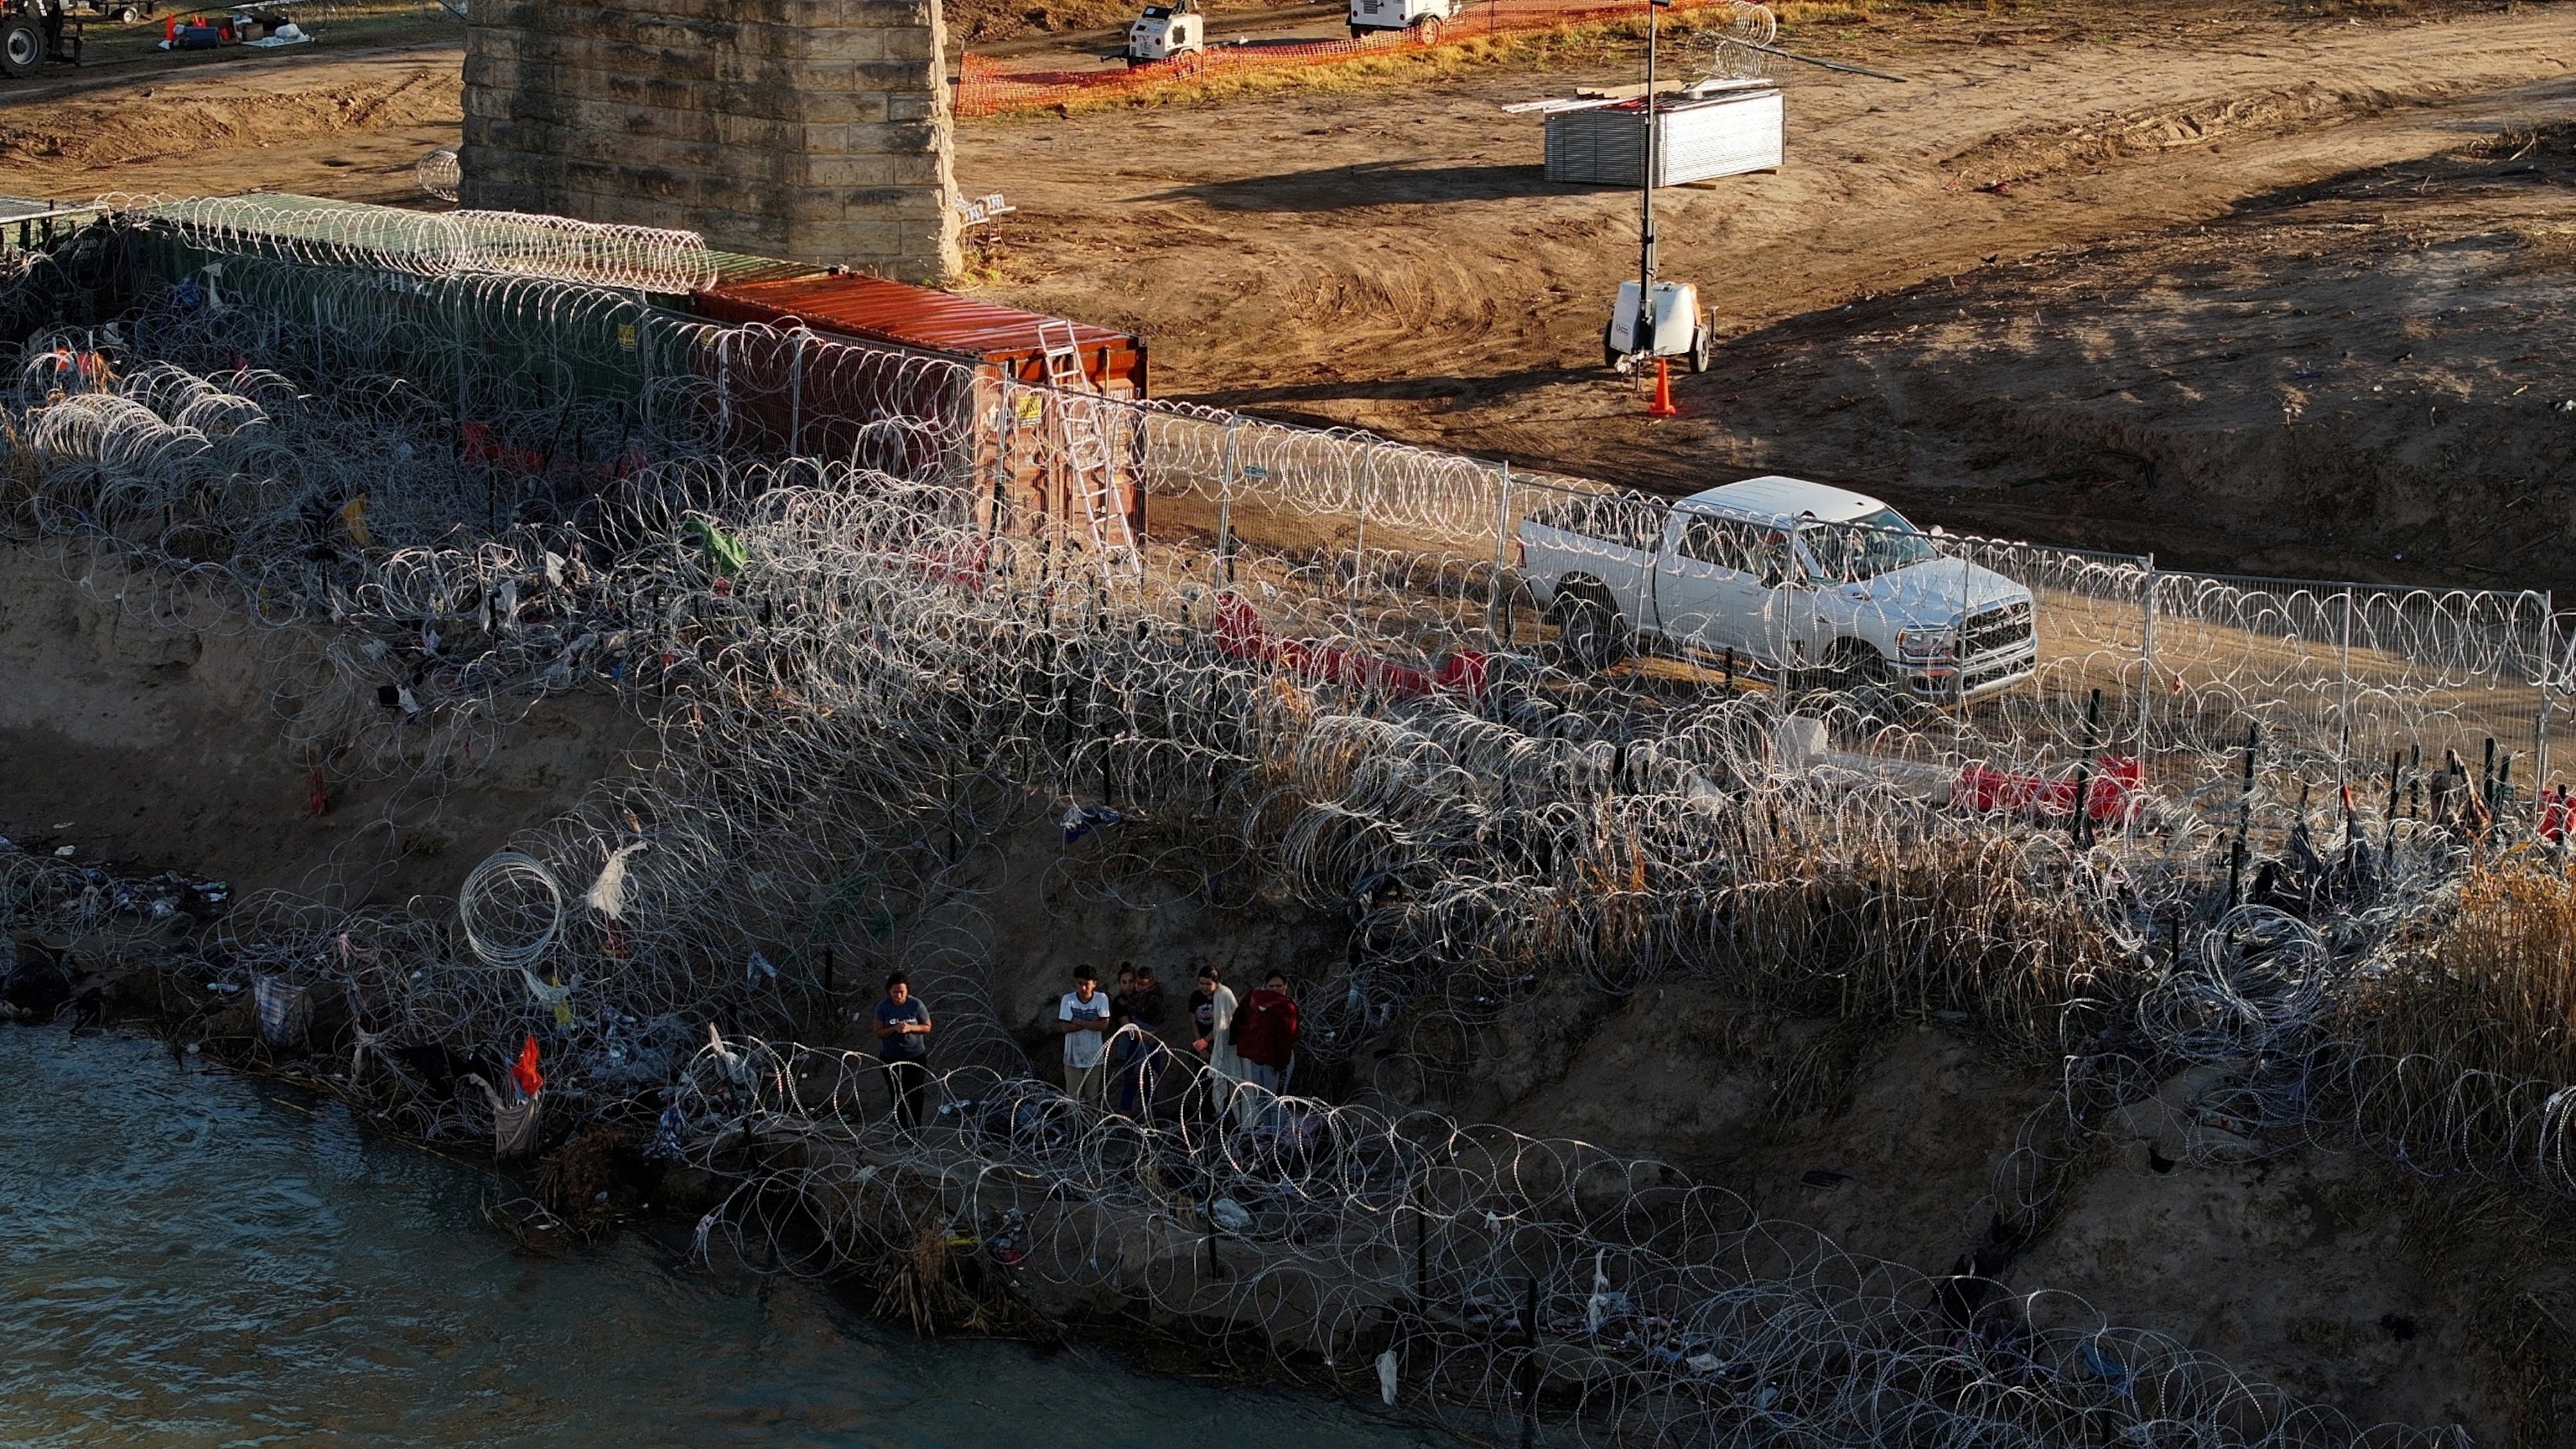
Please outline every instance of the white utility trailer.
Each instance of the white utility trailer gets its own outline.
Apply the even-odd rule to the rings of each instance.
[[[1714,342],[1694,284],[1657,280],[1654,285],[1653,336],[1643,339],[1636,337],[1643,310],[1639,304],[1639,283],[1623,280],[1604,337],[1604,365],[1623,372],[1641,358],[1670,358],[1679,360],[1686,372],[1704,372],[1712,365]]]
[[[1127,32],[1124,57],[1130,66],[1205,53],[1204,17],[1198,0],[1173,0],[1169,3],[1148,4]]]

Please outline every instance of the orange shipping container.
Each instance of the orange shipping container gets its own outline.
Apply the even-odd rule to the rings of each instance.
[[[1079,517],[1082,487],[1066,463],[1065,433],[1069,428],[1106,425],[1111,484],[1137,538],[1145,531],[1141,430],[1124,409],[1108,411],[1096,422],[1085,408],[1063,409],[1044,391],[1016,393],[1005,407],[1005,381],[1041,386],[1049,380],[1042,326],[1060,342],[1069,335],[1091,390],[1106,398],[1146,397],[1146,348],[1140,337],[942,291],[856,274],[797,277],[720,286],[694,295],[694,309],[711,320],[795,328],[938,359],[976,363],[970,386],[945,369],[911,369],[892,361],[808,377],[791,355],[756,370],[797,369],[762,391],[776,396],[754,409],[764,428],[799,451],[839,457],[854,450],[861,462],[911,472],[924,463],[919,442],[902,443],[907,417],[934,425],[952,468],[969,469],[991,526],[1026,532]]]

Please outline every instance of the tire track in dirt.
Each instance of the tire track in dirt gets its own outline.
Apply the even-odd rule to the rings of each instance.
[[[1405,429],[1406,409],[1381,410],[1356,382],[1375,376],[1397,397],[1411,376],[1489,377],[1481,406],[1444,405],[1437,435],[1465,447],[1545,370],[1595,367],[1608,290],[1634,266],[1634,200],[1620,194],[1547,185],[1536,175],[1537,125],[1503,119],[1493,107],[1596,77],[1493,75],[1397,91],[962,128],[959,167],[970,189],[1002,189],[1021,205],[1020,247],[984,290],[1079,311],[1087,298],[1137,317],[1155,339],[1158,388],[1250,402],[1290,393],[1345,398],[1344,420]],[[2180,20],[2152,43],[1938,47],[1875,57],[1916,75],[1916,86],[1801,75],[1790,79],[1791,162],[1782,172],[1667,193],[1661,204],[1665,274],[1700,281],[1723,334],[1976,269],[1983,260],[2222,217],[2242,197],[2427,144],[2398,134],[2457,124],[2504,89],[2565,74],[2566,10],[2403,26],[2269,25],[2217,42]],[[1067,236],[1154,249],[1165,280],[1143,299]],[[1180,215],[1219,225],[1223,242],[1201,247],[1150,234]],[[1600,415],[1600,406],[1572,397],[1537,400],[1570,427]],[[2003,181],[2009,194],[1981,194],[1969,181]]]
[[[1941,160],[1942,167],[1984,184],[2010,184],[2081,168],[2101,166],[2239,139],[2252,140],[2316,131],[2347,121],[2375,116],[2399,106],[2428,104],[2458,94],[2464,87],[2447,81],[2396,87],[2345,87],[2307,81],[2299,84],[2202,98],[2179,105],[2097,113],[2066,125],[2033,125],[1995,133]]]

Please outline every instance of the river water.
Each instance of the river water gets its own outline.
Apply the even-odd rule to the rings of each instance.
[[[183,1064],[147,1037],[0,1027],[0,1444],[259,1445],[324,1441],[468,1445],[1241,1446],[1373,1449],[1452,1443],[1317,1396],[1244,1390],[1134,1371],[1091,1344],[1051,1353],[1007,1343],[916,1339],[801,1283],[719,1279],[687,1264],[683,1242],[627,1233],[604,1245],[540,1254],[521,1250],[482,1225],[477,1204],[489,1180],[473,1169],[371,1136],[343,1111],[260,1081]]]

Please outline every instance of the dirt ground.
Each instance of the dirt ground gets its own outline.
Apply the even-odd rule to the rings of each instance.
[[[461,130],[461,45],[442,43],[344,55],[309,49],[193,67],[76,84],[47,77],[47,92],[30,98],[0,81],[0,193],[36,198],[83,199],[114,191],[184,195],[272,189],[398,205],[433,204],[414,179],[413,168],[426,150],[458,144]]]
[[[969,123],[959,131],[959,180],[1022,208],[979,244],[972,291],[1145,332],[1158,391],[1677,490],[1775,469],[1852,482],[1950,527],[2145,552],[2182,567],[2499,586],[2576,587],[2560,536],[2576,519],[2576,366],[2565,347],[2576,258],[2576,5],[2058,3],[1804,8],[1783,41],[1910,75],[1905,85],[1801,69],[1788,74],[1789,165],[1660,197],[1666,273],[1701,283],[1727,344],[1713,372],[1676,380],[1684,418],[1649,422],[1639,384],[1603,373],[1597,343],[1611,288],[1635,263],[1635,197],[1544,182],[1538,125],[1499,106],[1634,75],[1630,49],[1599,44],[1406,86],[1325,84],[1256,100]],[[2079,1291],[2112,1320],[2151,1325],[2358,1414],[2466,1421],[2497,1442],[2567,1442],[2568,1424],[2523,1417],[2570,1282],[2561,1223],[2451,1183],[2431,1208],[2396,1167],[2308,1149],[2241,1170],[2157,1172],[2152,1141],[2114,1140],[2010,1281]],[[257,688],[275,684],[228,633],[174,640],[132,635],[62,585],[53,560],[0,558],[0,667],[43,688],[0,691],[0,757],[30,763],[0,789],[0,826],[32,843],[294,887],[354,865],[384,893],[451,890],[464,864],[626,758],[632,726],[567,710],[522,725],[491,773],[442,801],[436,842],[380,840],[364,822],[406,803],[352,796],[316,820]],[[1934,1031],[1855,1041],[1840,1102],[1783,1113],[1773,1062],[1794,1059],[1820,1023],[1749,1022],[1740,1038],[1643,994],[1545,1051],[1457,1051],[1464,1112],[1664,1157],[1858,1247],[1937,1271],[1975,1238],[1994,1164],[2048,1087]],[[0,191],[26,195],[282,188],[413,205],[418,154],[458,137],[457,47],[248,60],[0,91]],[[1075,954],[1181,966],[1230,941],[1243,967],[1331,950],[1325,925],[1095,906],[1001,923],[994,999],[1035,1010]]]
[[[1639,386],[1603,372],[1598,341],[1612,287],[1635,267],[1635,198],[1550,185],[1539,174],[1540,124],[1498,106],[1634,74],[1624,54],[1578,76],[1499,71],[1410,90],[1295,93],[1266,103],[986,123],[964,130],[958,170],[972,190],[1002,190],[1023,208],[993,250],[998,294],[1138,328],[1154,341],[1155,389],[1678,490],[1775,469],[1853,482],[1954,528],[2156,553],[2168,563],[2222,570],[2540,586],[2576,581],[2536,528],[2499,531],[2505,519],[2569,520],[2575,385],[2563,351],[2536,340],[2564,327],[2570,155],[2550,126],[2576,97],[2576,13],[2552,7],[2388,19],[2067,3],[2000,20],[1897,18],[1794,38],[1912,76],[1906,85],[1807,70],[1788,75],[1790,157],[1782,172],[1663,193],[1658,210],[1664,273],[1700,283],[1728,340],[1714,373],[1678,382],[1684,419],[1650,422]]]
[[[649,733],[613,701],[590,695],[562,695],[492,729],[493,742],[459,778],[396,781],[354,777],[337,762],[295,757],[280,740],[281,725],[332,673],[307,654],[309,637],[254,628],[233,599],[200,598],[189,629],[161,628],[121,607],[123,576],[112,561],[9,543],[0,551],[0,798],[0,832],[30,851],[70,846],[81,860],[223,878],[244,893],[274,889],[347,904],[453,893],[464,872],[519,830],[556,815],[592,782],[618,772],[651,743]],[[324,811],[312,812],[313,765],[324,764]]]
[[[1790,6],[1783,43],[1899,71],[1907,85],[1790,66],[1787,166],[1661,194],[1662,271],[1701,284],[1726,343],[1714,372],[1676,381],[1684,418],[1647,420],[1641,383],[1604,372],[1597,342],[1610,291],[1635,265],[1635,198],[1541,179],[1540,123],[1499,106],[1634,75],[1633,46],[1603,43],[1408,85],[1330,84],[1254,99],[963,124],[956,168],[969,192],[1003,191],[1021,210],[979,241],[973,291],[1145,332],[1158,391],[1677,490],[1776,469],[1856,483],[1950,527],[2146,553],[2178,567],[2534,588],[2576,585],[2550,526],[2576,523],[2576,376],[2561,346],[2576,250],[2576,144],[2561,127],[2576,96],[2576,5],[2243,4],[2178,7],[2116,0],[2016,5]],[[411,163],[456,135],[456,49],[227,65],[0,106],[0,167],[21,194],[280,188],[418,204]]]

